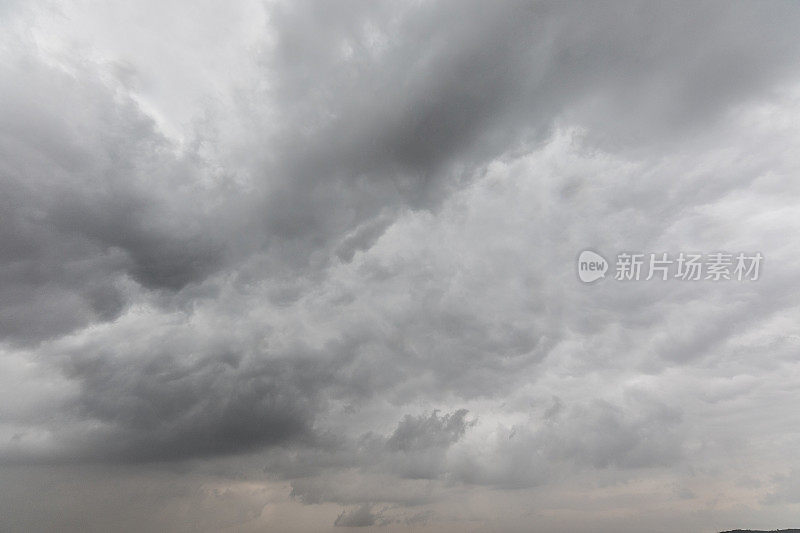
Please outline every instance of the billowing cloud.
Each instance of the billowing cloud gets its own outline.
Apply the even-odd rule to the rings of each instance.
[[[62,2],[0,5],[0,415],[0,511],[13,531],[322,530],[339,527],[528,530],[532,519],[545,531],[641,531],[665,517],[687,530],[719,530],[790,517],[798,493],[793,480],[798,333],[798,185],[800,10],[793,4],[475,2],[238,2],[230,6],[172,1],[131,5]],[[759,281],[614,281],[613,263],[605,279],[586,286],[575,276],[575,258],[588,248],[612,260],[617,252],[760,252],[765,258]]]

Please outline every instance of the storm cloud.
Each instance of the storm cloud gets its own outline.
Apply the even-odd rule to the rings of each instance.
[[[333,531],[342,528],[442,531],[488,530],[597,531],[768,529],[796,520],[798,389],[799,218],[800,8],[790,2],[493,2],[241,1],[229,5],[172,1],[155,3],[5,2],[0,7],[0,449],[0,529],[12,531]],[[574,259],[587,248],[611,258],[618,252],[760,252],[766,258],[758,281],[578,281]]]

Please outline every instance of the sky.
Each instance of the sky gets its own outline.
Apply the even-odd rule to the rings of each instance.
[[[78,2],[1,0],[0,16],[0,530],[12,532],[336,532],[713,532],[727,529],[800,527],[800,217],[800,5],[794,2],[305,1],[196,1]],[[666,254],[761,253],[758,279],[615,279],[620,254]],[[608,260],[606,276],[589,284],[579,280],[576,259],[586,249]]]

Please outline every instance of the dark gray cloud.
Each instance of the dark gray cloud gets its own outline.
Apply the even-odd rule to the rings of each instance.
[[[0,474],[8,476],[0,515],[12,514],[13,530],[54,530],[59,518],[22,504],[51,469],[65,478],[41,499],[57,503],[74,531],[117,474],[144,502],[132,511],[108,496],[129,530],[170,530],[306,530],[385,525],[462,531],[467,520],[483,529],[526,530],[534,512],[544,531],[642,529],[618,517],[653,517],[671,505],[691,529],[723,529],[713,520],[759,502],[782,514],[793,501],[791,411],[796,399],[797,250],[791,238],[797,226],[799,9],[793,3],[733,3],[375,2],[349,1],[335,5],[305,1],[185,6],[179,1],[131,6],[3,3],[0,13],[0,311]],[[761,251],[767,257],[762,279],[752,284],[605,283],[582,287],[572,272],[575,254],[586,247],[604,252]],[[87,502],[70,502],[69,478],[87,480]]]
[[[316,441],[277,448],[265,455],[267,460],[266,473],[292,480],[292,496],[306,503],[320,503],[326,501],[336,501],[343,504],[393,502],[405,505],[418,505],[428,498],[419,492],[426,490],[416,481],[443,479],[447,474],[447,453],[477,421],[467,421],[467,411],[462,409],[441,416],[437,411],[419,416],[405,415],[388,436],[367,432],[355,438],[341,432],[318,435]],[[339,477],[341,473],[354,469],[359,471],[360,484],[345,491],[339,484],[350,484],[348,480]],[[381,486],[387,475],[410,481],[389,487]]]
[[[176,363],[173,356],[162,355],[141,368],[125,371],[108,361],[86,361],[75,365],[67,372],[82,382],[82,395],[76,408],[78,416],[98,422],[109,429],[76,435],[75,453],[84,460],[161,461],[245,451],[253,448],[309,438],[315,400],[314,393],[298,386],[304,380],[315,382],[313,375],[303,376],[302,364],[292,364],[282,361],[237,369],[223,359],[200,361],[194,364]]]
[[[386,525],[382,521],[379,514],[373,514],[369,505],[364,505],[349,512],[343,511],[335,520],[334,525],[340,527],[364,527],[378,525]]]
[[[435,411],[428,417],[413,417],[407,414],[386,442],[386,446],[392,451],[408,452],[438,447],[446,447],[455,442],[464,435],[467,425],[465,418],[468,410],[462,409],[450,414],[441,416]]]
[[[508,2],[487,6],[481,2],[447,2],[398,7],[354,2],[349,10],[314,9],[313,2],[279,6],[271,13],[277,32],[275,54],[266,64],[281,73],[275,86],[281,111],[287,114],[285,122],[302,131],[302,144],[291,137],[290,174],[294,182],[325,190],[332,181],[355,180],[367,194],[388,178],[391,188],[412,202],[432,201],[453,169],[493,158],[532,136],[535,140],[552,128],[554,119],[567,114],[580,121],[604,121],[603,130],[629,145],[653,141],[664,134],[679,135],[695,124],[705,124],[734,102],[790,74],[797,48],[791,21],[794,9],[783,3],[762,11],[746,4],[731,5],[723,17],[712,3],[654,7],[642,3],[605,5]]]
[[[35,341],[64,334],[93,322],[115,319],[131,299],[124,284],[128,278],[147,289],[179,289],[204,277],[220,264],[223,243],[215,238],[215,222],[210,219],[193,181],[200,170],[172,155],[169,143],[155,130],[154,124],[129,98],[117,103],[113,92],[89,69],[76,78],[42,63],[37,57],[25,56],[8,62],[0,79],[5,103],[3,111],[4,133],[0,142],[4,178],[2,185],[3,230],[0,239],[2,270],[3,311],[0,328],[6,340]],[[165,193],[183,187],[185,194],[170,197]]]

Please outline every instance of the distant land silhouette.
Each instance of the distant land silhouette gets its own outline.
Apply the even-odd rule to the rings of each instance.
[[[735,529],[737,530],[724,531],[719,533],[800,533],[800,529],[792,529],[770,530],[749,530]]]

